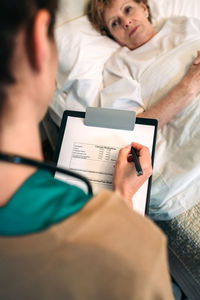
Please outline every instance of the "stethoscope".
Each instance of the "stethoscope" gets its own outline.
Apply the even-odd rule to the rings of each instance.
[[[78,179],[83,181],[87,186],[88,191],[88,195],[93,196],[92,187],[88,179],[81,175],[66,169],[58,167],[53,163],[49,162],[42,162],[35,160],[31,159],[16,155],[11,155],[0,152],[0,160],[11,163],[17,164],[21,164],[30,166],[45,170],[48,170],[54,173],[57,172],[62,173],[62,174],[77,178]]]

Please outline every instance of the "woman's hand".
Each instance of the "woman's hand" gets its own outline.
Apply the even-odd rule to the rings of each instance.
[[[133,196],[142,185],[152,174],[152,166],[150,153],[148,148],[136,143],[131,143],[133,144],[126,147],[120,150],[117,161],[115,166],[115,170],[113,178],[113,188],[121,193],[129,202],[132,206],[131,201]],[[136,151],[140,163],[143,171],[143,175],[137,177],[135,166],[132,157],[130,156],[131,150],[131,146],[133,146]]]

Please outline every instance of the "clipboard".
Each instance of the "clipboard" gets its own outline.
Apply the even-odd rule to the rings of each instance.
[[[98,193],[101,189],[112,189],[112,175],[114,170],[114,166],[120,149],[133,141],[147,146],[150,151],[153,165],[154,160],[158,121],[156,119],[136,118],[135,112],[120,110],[88,107],[85,112],[65,110],[63,114],[54,159],[58,166],[66,168],[85,176],[90,180],[93,188],[94,194]],[[152,179],[152,175],[143,185],[134,196],[132,200],[134,205],[134,209],[143,215],[148,214]],[[57,172],[54,177],[71,184],[79,186],[80,188],[85,189],[84,185],[76,179],[69,178]]]

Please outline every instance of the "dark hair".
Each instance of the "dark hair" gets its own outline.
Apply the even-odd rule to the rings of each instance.
[[[0,109],[5,96],[4,89],[5,85],[12,84],[16,81],[15,80],[12,74],[11,63],[13,52],[15,48],[15,41],[16,35],[20,28],[26,28],[27,32],[27,46],[31,51],[31,45],[30,34],[32,30],[33,21],[36,14],[38,10],[43,9],[47,9],[50,13],[51,17],[51,21],[49,25],[49,37],[53,37],[53,29],[55,21],[55,17],[56,11],[58,7],[58,0],[0,0],[0,39],[1,43],[0,52]]]
[[[104,16],[104,12],[107,7],[110,7],[115,0],[90,0],[87,7],[86,13],[88,16],[89,20],[95,29],[101,33],[102,35],[106,35],[112,38],[113,38],[108,29],[105,23]],[[148,19],[151,23],[151,13],[150,8],[148,4],[148,0],[132,0],[136,2],[136,3],[140,3],[142,2],[147,6],[149,13]]]

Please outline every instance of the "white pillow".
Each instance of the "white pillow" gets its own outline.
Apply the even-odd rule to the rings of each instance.
[[[58,49],[58,69],[56,81],[56,91],[52,102],[51,107],[57,114],[60,119],[65,109],[78,110],[84,111],[87,106],[99,106],[98,99],[98,93],[102,83],[102,74],[104,65],[107,60],[120,46],[115,42],[109,38],[101,35],[92,27],[86,16],[82,17],[65,24],[57,28],[55,33]],[[58,123],[58,120],[53,119]]]
[[[102,73],[104,65],[107,60],[120,46],[110,39],[97,33],[90,24],[86,16],[83,16],[56,28],[56,38],[58,47],[59,59],[59,63],[57,75],[57,87],[51,107],[57,116],[52,116],[58,125],[65,109],[80,110],[85,110],[86,106],[97,106],[99,105],[97,96],[102,82]],[[182,15],[200,18],[199,14],[200,10],[200,0],[149,0],[149,4],[151,9],[153,24],[166,17]],[[89,0],[61,0],[61,10],[58,15],[58,19],[60,23],[66,22],[70,19],[83,15],[85,6]]]
[[[59,10],[57,15],[56,26],[57,27],[76,18],[80,17],[84,15],[85,8],[89,0],[60,0],[59,3]]]

